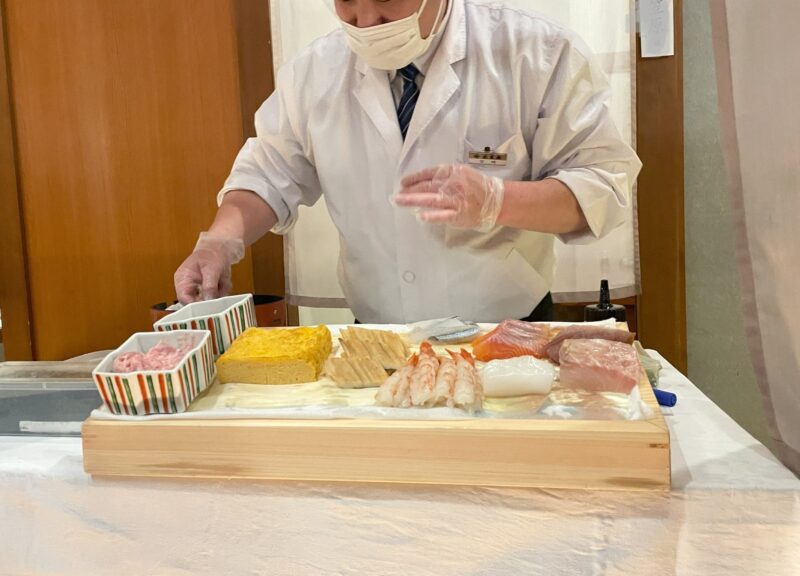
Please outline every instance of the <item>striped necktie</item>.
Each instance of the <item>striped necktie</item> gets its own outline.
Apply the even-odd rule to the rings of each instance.
[[[412,63],[400,69],[399,68],[398,73],[403,80],[403,89],[398,106],[397,114],[401,133],[403,140],[405,140],[408,129],[420,92],[416,82],[416,78],[420,72]]]

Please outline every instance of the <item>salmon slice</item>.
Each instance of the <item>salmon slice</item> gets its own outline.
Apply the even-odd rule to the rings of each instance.
[[[551,333],[550,325],[543,323],[533,323],[516,320],[506,320],[488,333],[475,339],[472,343],[473,354],[476,359],[482,361],[489,361],[495,359],[504,359],[518,356],[531,355],[540,358],[546,358],[546,349]]]

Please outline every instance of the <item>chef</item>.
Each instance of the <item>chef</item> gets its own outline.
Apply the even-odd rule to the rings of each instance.
[[[610,87],[584,44],[570,32],[541,17],[516,8],[473,0],[334,0],[341,28],[313,42],[278,72],[275,90],[255,114],[257,136],[245,142],[218,197],[219,209],[212,226],[201,234],[194,250],[175,273],[176,292],[182,303],[225,295],[231,288],[230,267],[242,258],[246,247],[268,232],[285,235],[297,221],[299,205],[312,206],[323,194],[340,239],[339,281],[349,305],[360,322],[401,323],[453,315],[476,321],[494,322],[512,318],[539,320],[550,316],[555,236],[568,243],[588,243],[615,230],[630,215],[631,189],[642,164],[615,127],[609,111]]]

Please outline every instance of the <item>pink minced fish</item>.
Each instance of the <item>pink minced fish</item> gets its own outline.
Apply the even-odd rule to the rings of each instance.
[[[599,326],[585,325],[572,325],[564,328],[557,333],[548,343],[546,347],[546,352],[551,361],[557,364],[559,363],[559,353],[564,342],[569,339],[597,339],[623,342],[627,344],[632,344],[635,338],[634,334],[625,330],[618,329]]]
[[[163,342],[159,342],[146,353],[136,352],[128,352],[120,354],[114,361],[112,368],[113,372],[125,373],[137,371],[153,371],[162,370],[164,371],[173,370],[193,347],[192,343],[188,343],[178,348],[169,345]]]
[[[567,388],[577,388],[600,392],[609,392],[630,393],[638,384],[641,377],[641,368],[637,353],[634,347],[627,343],[598,339],[590,339],[576,340],[572,339],[564,342],[560,352],[560,383]]]

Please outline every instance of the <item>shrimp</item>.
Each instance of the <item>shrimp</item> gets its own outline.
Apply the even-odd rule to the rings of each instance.
[[[429,342],[425,341],[421,343],[418,363],[416,368],[410,378],[410,394],[411,404],[415,406],[422,406],[427,404],[432,397],[437,373],[439,366],[439,360],[435,354]]]
[[[470,412],[481,409],[483,397],[483,392],[475,366],[473,357],[465,350],[461,349],[460,355],[448,350],[455,363],[457,371],[456,375],[452,400],[452,405],[460,407]],[[447,405],[451,405],[449,401]]]
[[[438,358],[427,340],[421,344],[419,353],[412,356],[407,363],[388,378],[378,390],[375,397],[377,405],[407,408],[413,406],[432,406],[445,404],[450,407],[458,407],[471,412],[482,409],[483,391],[473,358],[466,350],[461,349],[460,354],[448,350],[450,357]]]
[[[418,355],[413,355],[407,364],[394,372],[380,387],[377,392],[375,397],[377,405],[384,406],[399,406],[408,395],[409,379],[417,364]]]
[[[452,399],[457,371],[455,361],[449,357],[444,357],[440,359],[440,367],[436,379],[433,396],[430,403],[432,405],[443,405]]]
[[[484,398],[484,391],[480,376],[475,365],[475,360],[471,353],[461,347],[460,354],[466,361],[470,367],[469,369],[472,375],[476,402],[476,409],[479,410],[482,406],[482,402]]]

